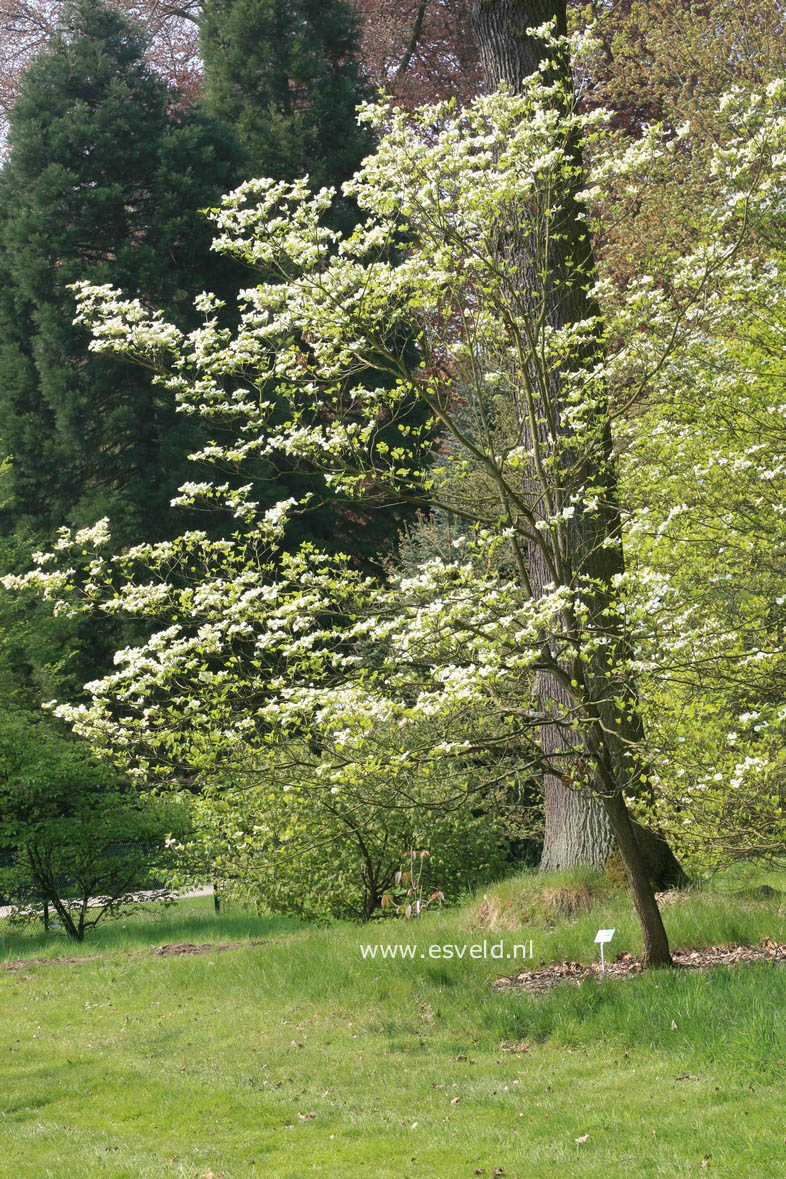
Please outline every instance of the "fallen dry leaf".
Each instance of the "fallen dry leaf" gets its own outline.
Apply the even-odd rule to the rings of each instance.
[[[576,1144],[583,1144],[587,1142],[589,1138],[589,1133],[584,1135],[576,1138],[575,1140]]]
[[[718,966],[725,966],[763,961],[786,963],[786,945],[767,938],[758,946],[712,946],[697,950],[678,949],[672,952],[673,965],[680,969],[703,970]],[[585,979],[594,977],[600,981],[600,964],[596,962],[585,965],[571,960],[554,965],[497,978],[492,985],[497,990],[519,988],[536,993],[548,991],[558,984],[569,981],[579,986]],[[624,951],[619,954],[614,962],[606,964],[606,975],[609,980],[636,976],[642,971],[641,960]],[[676,1022],[672,1021],[672,1030],[677,1030]]]

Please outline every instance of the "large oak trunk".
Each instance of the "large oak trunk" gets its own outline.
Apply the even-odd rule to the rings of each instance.
[[[536,687],[542,715],[541,747],[548,761],[545,776],[546,840],[542,866],[552,868],[604,862],[615,840],[623,860],[643,932],[646,963],[670,963],[668,943],[651,885],[675,881],[682,872],[665,842],[633,825],[623,795],[645,789],[646,774],[639,758],[643,731],[635,691],[619,672],[627,653],[623,624],[614,606],[613,580],[624,568],[611,438],[605,406],[598,404],[592,444],[576,443],[560,421],[562,373],[550,371],[538,395],[527,392],[526,411],[519,412],[523,442],[553,459],[545,477],[542,466],[529,472],[527,488],[533,512],[544,514],[544,477],[563,492],[591,484],[603,488],[600,511],[586,512],[579,506],[568,526],[568,553],[557,576],[543,533],[534,533],[527,554],[529,587],[536,600],[556,581],[569,587],[588,586],[589,626],[604,636],[604,644],[585,662],[567,655],[564,641],[547,649]],[[545,307],[545,321],[551,329],[596,318],[599,310],[587,292],[594,275],[593,252],[577,196],[581,183],[579,140],[565,145],[577,168],[550,206],[553,221],[545,259],[525,228],[509,225],[502,230],[505,252],[515,261],[521,302],[532,301],[533,323]],[[490,90],[502,83],[519,90],[523,78],[534,73],[547,54],[543,42],[526,31],[553,20],[557,34],[566,30],[565,0],[474,0],[473,15],[486,82]],[[573,91],[567,54],[549,50],[550,80],[562,82],[566,114]],[[579,362],[594,367],[600,345],[590,339]],[[567,613],[562,628],[569,636],[573,622]],[[583,723],[578,730],[569,723],[579,712]],[[578,626],[575,651],[581,648]]]

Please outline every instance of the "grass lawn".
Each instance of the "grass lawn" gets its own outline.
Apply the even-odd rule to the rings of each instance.
[[[624,981],[563,986],[547,996],[492,991],[491,980],[513,967],[486,960],[420,958],[427,945],[534,940],[535,960],[592,959],[595,929],[615,925],[614,951],[639,949],[628,900],[589,877],[570,881],[565,896],[588,891],[593,907],[565,916],[564,881],[521,876],[455,910],[365,927],[300,928],[293,922],[229,910],[216,918],[209,898],[180,902],[172,909],[125,919],[95,930],[82,947],[0,926],[0,961],[96,954],[84,963],[32,964],[0,972],[0,1179],[162,1179],[169,1176],[292,1179],[306,1176],[435,1179],[500,1175],[530,1179],[560,1176],[786,1176],[786,970],[774,965],[742,966],[699,974],[660,972]],[[694,894],[665,910],[674,946],[785,939],[782,896],[741,895],[730,887]],[[192,956],[155,957],[149,947],[163,943],[261,940],[262,944]],[[396,941],[418,944],[413,960],[363,960],[360,945]]]

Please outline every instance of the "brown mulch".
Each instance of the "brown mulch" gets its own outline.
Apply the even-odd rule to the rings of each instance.
[[[768,938],[759,946],[714,946],[696,950],[672,950],[673,965],[679,969],[704,970],[719,966],[730,966],[742,963],[767,962],[786,963],[786,946]],[[521,989],[531,993],[543,993],[564,982],[572,982],[577,986],[587,978],[601,978],[600,961],[588,965],[572,961],[565,961],[557,964],[498,978],[492,983],[495,990]],[[610,979],[628,978],[642,972],[641,959],[623,951],[613,961],[606,964],[606,976]]]
[[[251,939],[241,942],[218,942],[195,944],[187,943],[169,944],[151,947],[151,954],[158,956],[185,956],[200,955],[215,952],[221,952],[265,944],[266,939]]]

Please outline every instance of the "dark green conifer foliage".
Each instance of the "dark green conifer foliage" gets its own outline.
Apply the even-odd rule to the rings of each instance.
[[[347,0],[205,0],[201,38],[205,70],[205,101],[211,111],[232,124],[245,152],[247,174],[288,180],[308,174],[316,188],[329,185],[340,191],[341,184],[352,175],[371,146],[370,138],[356,125],[356,105],[367,94],[358,59],[358,20]]]
[[[308,175],[313,188],[334,187],[338,195],[330,220],[336,228],[351,232],[358,214],[354,203],[341,197],[341,187],[373,147],[371,135],[357,124],[356,107],[370,93],[358,59],[359,21],[348,0],[204,0],[201,39],[205,71],[205,104],[217,115],[231,123],[244,151],[246,174],[288,181]],[[322,547],[341,549],[373,567],[394,548],[401,523],[413,514],[409,504],[377,504],[371,487],[366,503],[343,504],[325,486],[320,474],[283,458],[272,461],[278,486],[299,497],[306,488],[314,495],[312,510],[291,531],[292,540],[313,539]],[[396,438],[396,428],[389,425],[384,436],[389,443]]]
[[[142,37],[124,18],[93,0],[77,0],[68,8],[60,34],[31,66],[11,117],[10,154],[0,177],[0,441],[13,460],[3,518],[5,533],[22,525],[42,534],[63,523],[83,524],[109,513],[118,539],[155,539],[183,526],[168,502],[190,470],[186,457],[197,441],[193,425],[176,411],[170,395],[152,385],[147,372],[89,352],[89,334],[73,325],[74,299],[67,285],[79,279],[109,283],[173,315],[184,327],[193,321],[192,297],[203,288],[221,289],[221,266],[210,252],[211,227],[199,210],[214,203],[237,179],[237,151],[231,133],[210,116],[181,108],[176,95],[144,64]]]

